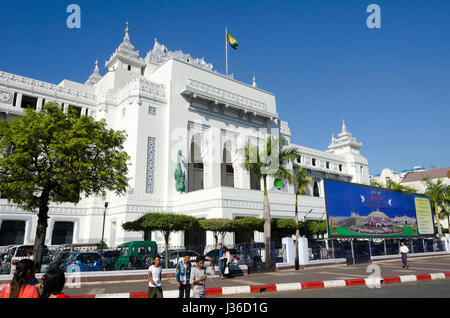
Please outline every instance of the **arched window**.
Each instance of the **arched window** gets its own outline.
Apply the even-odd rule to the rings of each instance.
[[[232,164],[231,153],[231,152],[229,144],[228,142],[224,147],[222,156],[221,173],[221,185],[225,187],[234,187],[234,169]]]
[[[317,181],[314,181],[313,192],[313,196],[318,197],[320,196],[319,189]]]
[[[188,191],[190,192],[204,189],[204,166],[201,155],[201,144],[197,135],[192,138],[190,149],[190,154],[188,166],[189,177],[188,182]]]

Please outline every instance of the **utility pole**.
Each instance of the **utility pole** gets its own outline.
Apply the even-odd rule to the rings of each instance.
[[[101,250],[100,254],[102,255],[103,258],[103,254],[104,238],[104,231],[105,223],[106,211],[108,206],[108,202],[105,202],[105,208],[103,218],[102,234],[101,245]]]

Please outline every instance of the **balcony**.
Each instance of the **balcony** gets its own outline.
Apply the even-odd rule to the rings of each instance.
[[[249,113],[258,116],[271,120],[278,119],[278,113],[271,113],[268,109],[266,104],[225,90],[192,79],[188,79],[185,88],[179,93],[194,100],[198,99],[213,103],[217,105],[221,104],[228,108],[234,109],[241,111],[245,114]]]
[[[216,187],[213,188],[195,191],[183,194],[180,198],[173,202],[173,212],[178,213],[192,213],[207,212],[214,209],[232,209],[234,213],[246,215],[262,216],[264,195],[263,191],[225,187]],[[271,215],[275,217],[280,217],[293,218],[295,210],[295,195],[279,191],[273,192],[268,192]],[[313,212],[309,215],[311,219],[317,219],[322,218],[325,211],[325,198],[308,196],[299,196],[299,213],[304,213],[313,208]]]

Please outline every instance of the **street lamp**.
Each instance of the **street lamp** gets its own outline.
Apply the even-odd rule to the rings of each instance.
[[[104,230],[105,224],[106,210],[108,206],[108,202],[105,202],[105,208],[103,218],[102,234],[101,245],[101,254],[103,257],[103,253],[104,237]]]
[[[305,228],[304,234],[305,232],[305,237],[307,237],[307,223],[306,225],[307,220],[306,218],[308,214],[310,214],[313,210],[312,208],[310,211],[303,216],[304,230]]]

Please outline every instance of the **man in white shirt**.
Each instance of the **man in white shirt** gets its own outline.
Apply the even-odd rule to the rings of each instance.
[[[404,268],[408,269],[409,267],[407,263],[407,255],[409,254],[409,250],[407,246],[406,246],[404,242],[401,242],[401,246],[399,251],[399,255],[401,255],[402,259],[403,268]]]
[[[161,280],[162,266],[160,266],[160,258],[159,256],[155,256],[154,260],[154,264],[149,267],[148,278],[149,283],[148,296],[150,298],[163,298],[163,294]]]

